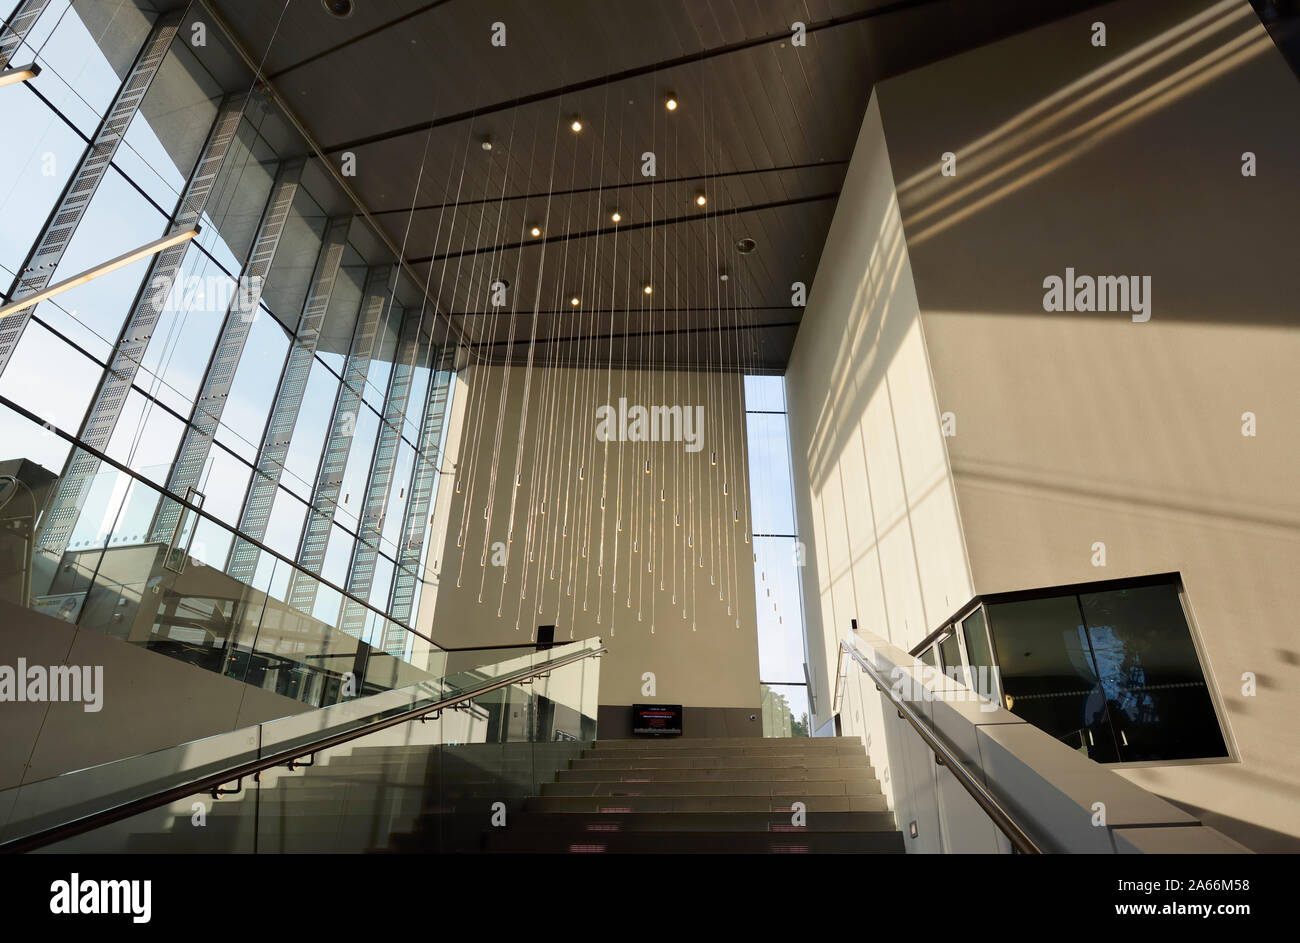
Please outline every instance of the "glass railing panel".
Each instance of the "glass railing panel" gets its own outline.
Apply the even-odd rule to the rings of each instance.
[[[146,796],[173,788],[244,762],[250,762],[260,757],[259,728],[250,727],[178,746],[85,769],[16,787],[0,792],[0,807],[5,817],[0,830],[0,841],[8,841]]]
[[[303,751],[294,770],[281,766],[224,786],[220,799],[202,791],[51,847],[55,851],[362,851],[387,846],[390,834],[414,834],[432,825],[435,844],[458,848],[478,840],[495,802],[503,803],[508,815],[595,736],[595,718],[582,705],[593,705],[599,675],[597,659],[585,658],[550,671],[549,677],[500,687],[422,721],[408,721],[332,747],[312,749],[313,744],[438,701],[553,659],[598,649],[598,638],[475,668],[473,672],[432,679],[149,754],[105,764],[0,792],[0,841],[6,841],[275,754]]]

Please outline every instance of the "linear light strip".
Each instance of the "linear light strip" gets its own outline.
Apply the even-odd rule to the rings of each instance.
[[[30,80],[40,75],[42,68],[38,65],[34,63],[0,71],[0,87],[11,85]]]
[[[57,295],[140,260],[159,253],[194,238],[199,234],[200,228],[196,226],[191,229],[173,233],[70,278],[49,286],[41,291],[0,308],[0,320]]]

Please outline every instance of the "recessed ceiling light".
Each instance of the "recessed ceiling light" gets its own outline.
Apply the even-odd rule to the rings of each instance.
[[[615,223],[621,222],[622,218],[621,214],[618,210],[614,210],[611,214],[611,220]]]
[[[570,130],[575,133],[580,133],[583,129],[583,125],[581,119],[575,116],[571,121],[570,126]]]
[[[643,293],[649,295],[653,293],[653,288],[651,284],[647,283],[643,286]]]
[[[541,228],[535,224],[529,228],[529,232],[531,236],[535,238],[541,236],[542,232]]]
[[[719,272],[719,280],[725,282],[729,280],[729,274],[724,270]]]
[[[675,111],[679,105],[675,95],[670,93],[665,100],[665,106],[668,111]]]
[[[575,307],[580,305],[580,299],[577,295],[570,298],[570,304]]]
[[[353,0],[322,0],[322,5],[327,12],[331,15],[338,18],[346,18],[351,16],[354,11],[354,4]]]
[[[700,206],[706,205],[707,201],[707,197],[703,191],[697,191],[695,197],[695,203]]]
[[[755,251],[756,247],[756,243],[752,238],[744,237],[737,241],[736,246],[737,251],[741,254],[749,254]]]
[[[494,146],[490,137],[485,135],[481,141],[481,146],[484,151],[491,151]]]

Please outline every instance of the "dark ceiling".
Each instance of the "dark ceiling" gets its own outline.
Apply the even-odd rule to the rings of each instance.
[[[784,370],[802,309],[791,305],[791,283],[811,285],[873,82],[1093,5],[1085,0],[357,0],[350,18],[334,18],[315,0],[208,0],[223,15],[241,44],[336,167],[348,151],[356,157],[356,176],[346,180],[455,325],[488,359],[524,361],[534,338],[537,363],[627,362],[709,365],[726,369]],[[510,282],[506,307],[492,307],[488,286],[498,277]],[[650,150],[657,156],[657,177],[641,176],[641,155]],[[806,23],[807,46],[791,45],[790,23]],[[506,24],[506,46],[491,45],[492,23]],[[675,113],[664,108],[669,92],[681,102]],[[741,238],[754,240],[754,252],[738,253]],[[576,114],[585,125],[578,135],[567,127]],[[545,230],[539,239],[527,234],[534,222]]]

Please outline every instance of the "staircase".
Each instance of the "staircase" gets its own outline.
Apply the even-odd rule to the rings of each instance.
[[[268,773],[255,800],[251,789],[213,804],[205,828],[192,827],[188,799],[169,825],[128,822],[85,836],[95,842],[75,850],[128,850],[136,852],[331,852],[434,853],[442,851],[533,853],[902,853],[904,844],[860,741],[853,738],[604,740],[583,751],[577,743],[470,744],[444,747],[411,744],[362,747],[292,773],[281,769]],[[497,803],[510,807],[503,827],[489,826]],[[536,788],[534,775],[553,779]]]
[[[575,760],[510,819],[507,827],[486,832],[484,849],[491,852],[614,853],[903,853],[903,840],[859,740],[853,738],[601,740]],[[796,821],[795,802],[805,805],[802,822]]]

